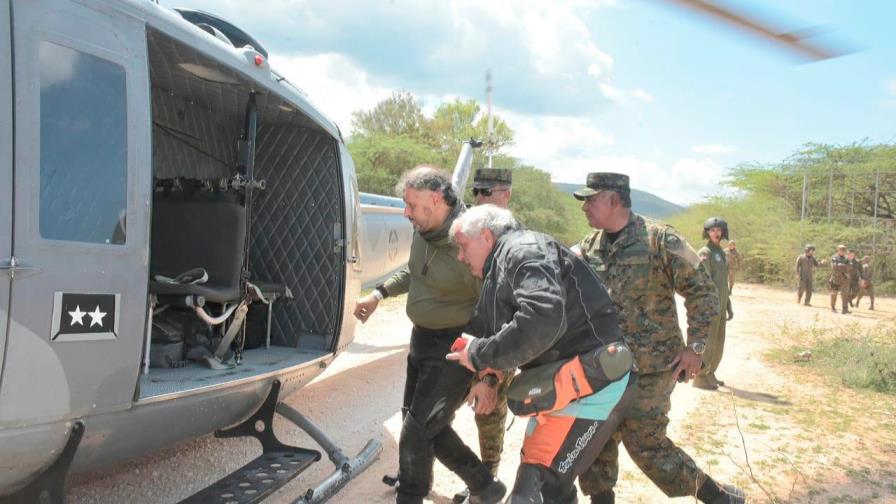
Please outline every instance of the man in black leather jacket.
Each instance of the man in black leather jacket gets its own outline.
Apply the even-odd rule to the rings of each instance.
[[[468,266],[473,276],[483,280],[482,291],[467,330],[465,350],[447,356],[474,371],[526,369],[575,357],[611,343],[619,342],[620,351],[628,351],[621,344],[621,334],[617,324],[616,310],[601,282],[591,268],[568,249],[547,235],[521,229],[508,211],[489,204],[470,209],[452,224],[451,235],[459,249],[458,258]],[[628,372],[621,379],[554,412],[530,419],[522,452],[522,459],[510,503],[547,502],[570,503],[576,500],[575,477],[590,465],[618,424],[623,406],[620,402],[628,385],[635,383]]]

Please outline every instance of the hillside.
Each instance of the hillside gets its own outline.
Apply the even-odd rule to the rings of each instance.
[[[648,192],[632,188],[631,192],[632,206],[634,211],[639,214],[657,218],[666,218],[682,212],[685,208],[661,198]],[[554,183],[555,187],[564,192],[571,194],[583,187],[581,184],[559,183]]]

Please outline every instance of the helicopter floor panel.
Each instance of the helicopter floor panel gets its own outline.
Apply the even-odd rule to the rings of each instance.
[[[213,370],[194,362],[182,368],[151,368],[149,374],[140,376],[140,399],[172,394],[178,394],[197,389],[221,385],[237,380],[249,379],[291,367],[300,366],[325,356],[328,352],[318,351],[304,351],[291,348],[273,346],[269,349],[261,348],[244,351],[242,363],[234,369],[224,370]]]

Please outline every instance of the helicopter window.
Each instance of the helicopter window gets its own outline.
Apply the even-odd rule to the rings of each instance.
[[[127,198],[127,123],[125,70],[121,65],[93,55],[49,42],[41,42],[39,47],[40,91],[40,233],[42,237],[50,239],[109,244],[124,244],[126,237],[125,229]]]

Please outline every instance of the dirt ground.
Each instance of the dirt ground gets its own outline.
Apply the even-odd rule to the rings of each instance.
[[[894,401],[838,387],[797,367],[770,363],[768,351],[787,342],[781,340],[782,328],[807,328],[852,323],[867,325],[896,323],[896,300],[879,298],[874,313],[861,308],[851,315],[831,314],[825,292],[817,292],[813,307],[797,306],[793,292],[754,285],[737,284],[733,294],[734,320],[729,322],[725,355],[718,375],[728,386],[712,393],[681,385],[674,390],[669,437],[693,456],[700,466],[719,481],[736,483],[748,491],[751,502],[896,502],[896,433],[891,419],[896,417]],[[394,502],[394,491],[380,482],[383,475],[396,473],[401,398],[410,325],[404,314],[403,298],[386,300],[368,323],[360,327],[355,340],[325,373],[286,401],[317,423],[352,457],[370,438],[381,440],[384,450],[379,460],[331,501],[339,503]],[[189,477],[195,489],[204,474],[214,473],[206,484],[259,453],[251,440],[218,440],[208,436],[113,469],[76,478],[70,490],[69,502],[174,502],[192,493],[180,482]],[[618,502],[652,503],[669,502],[621,451]],[[267,500],[278,504],[292,502],[333,469],[324,459]],[[498,476],[510,485],[514,478],[525,422],[517,419],[506,434],[505,455]],[[427,502],[445,504],[463,485],[459,479],[437,463],[434,488]],[[471,446],[478,446],[472,411],[465,407],[458,412],[454,427]],[[317,448],[296,428],[281,419],[274,426],[283,442]]]

